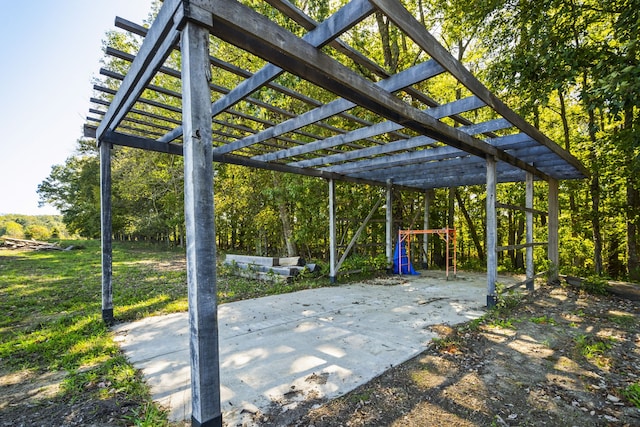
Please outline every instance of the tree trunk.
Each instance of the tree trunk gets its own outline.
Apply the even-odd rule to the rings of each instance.
[[[451,229],[455,228],[455,223],[454,219],[455,213],[455,195],[456,189],[450,186],[448,196],[448,206],[447,223],[447,227]]]
[[[640,207],[640,198],[637,189],[633,188],[633,183],[631,178],[627,178],[627,202],[629,214],[627,220],[627,267],[630,280],[635,281],[640,280],[640,262],[638,258],[638,228],[636,222],[636,214]]]
[[[590,190],[592,206],[591,218],[593,234],[594,248],[594,253],[595,273],[600,276],[603,271],[602,249],[603,245],[602,238],[599,207],[600,203],[600,196],[599,171],[597,155],[594,148],[592,148],[590,155],[591,161],[592,176],[590,184]],[[596,125],[594,112],[590,109],[588,114],[589,118],[589,124],[588,122],[590,140],[593,147],[596,147],[597,142],[595,130]]]
[[[640,280],[640,261],[638,258],[638,214],[640,211],[640,195],[636,183],[637,182],[631,171],[634,166],[630,163],[634,161],[635,157],[633,153],[633,148],[628,147],[632,144],[625,143],[626,151],[632,151],[625,156],[627,165],[626,193],[627,203],[627,231],[627,267],[630,280],[635,281]],[[624,130],[631,131],[633,126],[634,110],[633,105],[629,104],[625,106],[624,125]]]
[[[396,38],[392,37],[389,30],[389,21],[381,12],[376,12],[375,15],[380,36],[383,50],[384,61],[388,71],[392,74],[396,72],[398,64],[399,54],[399,49]]]
[[[279,215],[283,228],[283,237],[284,239],[288,257],[293,257],[298,255],[298,249],[293,237],[293,229],[291,223],[290,214],[285,199],[286,198],[279,194],[277,196],[276,202],[278,206]],[[282,183],[279,174],[274,172],[272,175],[273,183],[276,188],[282,189]]]
[[[470,234],[478,254],[479,259],[484,262],[485,258],[485,254],[478,236],[476,228],[468,212],[458,191],[455,191],[455,196],[458,202],[458,205],[468,225]]]
[[[516,233],[515,244],[521,244],[522,240],[525,236],[525,224],[524,219],[521,215],[517,221],[517,226]],[[517,250],[515,256],[515,264],[514,264],[516,268],[525,268],[524,251],[522,250]]]
[[[513,211],[509,210],[508,213],[508,240],[507,245],[511,246],[516,244],[516,231],[515,220],[513,215]],[[511,265],[515,267],[516,263],[516,252],[514,249],[510,249],[507,251],[510,261],[511,261]]]
[[[560,115],[563,128],[564,149],[569,152],[571,143],[570,132],[567,115],[565,98],[562,89],[558,89],[558,95],[560,107]],[[578,221],[578,209],[575,200],[575,196],[573,187],[569,185],[569,203],[571,215],[572,233],[573,238],[577,236],[576,230]]]

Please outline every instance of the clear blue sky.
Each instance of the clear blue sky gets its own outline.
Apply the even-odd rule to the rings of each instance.
[[[102,42],[106,32],[113,29],[116,15],[140,24],[146,19],[153,0],[0,0],[1,20],[0,36],[0,214],[14,213],[34,215],[57,214],[56,210],[50,206],[38,208],[37,186],[49,175],[52,165],[63,163],[73,152],[76,140],[82,137],[82,128],[90,106],[89,99],[92,95],[92,79],[98,76],[102,56]]]

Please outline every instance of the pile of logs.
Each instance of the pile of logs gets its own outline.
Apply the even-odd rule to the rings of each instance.
[[[290,281],[303,270],[306,269],[312,273],[315,269],[315,264],[306,264],[304,259],[300,257],[291,257],[281,258],[228,254],[227,253],[224,263],[232,267],[234,274],[243,277],[267,281],[278,282]]]
[[[33,240],[26,240],[7,237],[2,237],[0,240],[4,242],[0,246],[1,248],[15,249],[40,250],[65,250],[56,243],[52,243]]]

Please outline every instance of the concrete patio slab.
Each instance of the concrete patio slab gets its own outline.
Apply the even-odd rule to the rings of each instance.
[[[418,276],[394,276],[363,283],[316,289],[225,304],[218,307],[220,358],[221,398],[224,424],[229,426],[252,425],[253,416],[258,413],[267,413],[274,404],[283,409],[293,409],[302,401],[330,399],[342,395],[421,352],[435,335],[430,329],[431,325],[444,323],[452,325],[479,317],[484,313],[486,300],[486,278],[484,274],[459,272],[457,278],[446,281],[443,272],[424,272]],[[170,410],[170,419],[174,421],[191,419],[188,313],[178,313],[117,325],[114,329],[117,341],[134,366],[142,371],[156,401]],[[507,285],[517,279],[502,277],[498,280]]]

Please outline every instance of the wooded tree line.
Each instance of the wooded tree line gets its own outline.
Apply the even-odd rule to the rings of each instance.
[[[561,271],[579,274],[597,273],[640,280],[638,253],[640,204],[639,122],[640,118],[640,65],[638,61],[638,36],[640,28],[640,0],[615,0],[600,2],[593,0],[507,0],[449,1],[421,0],[404,3],[444,45],[506,103],[583,162],[592,174],[587,180],[560,183],[560,237]],[[274,255],[297,253],[314,259],[328,256],[328,189],[325,181],[216,163],[214,191],[218,246],[222,250]],[[182,158],[119,147],[113,149],[113,225],[116,238],[166,240],[180,245],[184,234]],[[59,208],[69,230],[92,238],[99,235],[99,166],[94,141],[79,141],[77,152],[62,165],[53,166],[50,176],[38,187],[42,200]],[[480,187],[435,190],[432,196],[429,227],[455,226],[458,231],[459,251],[463,261],[479,263],[484,257],[484,189]],[[370,26],[360,26],[345,37],[354,47],[376,57],[390,73],[423,59],[383,15],[375,15]],[[384,188],[339,184],[337,194],[339,242],[345,245],[378,199],[384,196]],[[397,227],[421,229],[424,194],[394,191],[394,215]],[[524,213],[499,211],[499,241],[506,245],[524,242]],[[384,253],[384,213],[381,208],[359,241],[358,252],[369,255]],[[341,5],[327,0],[309,0],[294,3],[319,22]],[[498,202],[524,205],[524,184],[499,184]],[[134,52],[139,42],[135,37],[116,32],[108,34],[108,44],[126,52]],[[423,88],[436,99],[453,88],[461,98],[461,88],[444,79],[432,79]],[[535,209],[546,210],[546,184],[536,183]],[[522,253],[504,252],[501,262],[510,267],[522,266]],[[536,217],[535,240],[546,241],[545,217]],[[443,247],[434,238],[431,262],[441,263]],[[125,73],[129,62],[112,58],[110,68]],[[149,97],[162,96],[165,104],[180,106],[179,99],[150,91]],[[159,76],[168,80],[161,82],[179,91],[179,81]],[[238,50],[215,53],[243,58]],[[104,86],[117,88],[118,79],[107,79]],[[255,71],[261,64],[246,62],[246,70]],[[283,20],[282,25],[300,32],[292,23]],[[535,257],[544,259],[544,251],[539,247]],[[252,2],[255,7],[269,7],[263,2]],[[281,105],[295,112],[296,105]],[[232,80],[221,72],[218,78]],[[178,62],[177,54],[169,60]]]
[[[27,239],[42,240],[68,238],[70,237],[63,222],[61,217],[57,215],[35,215],[37,216],[14,214],[7,214],[5,215],[0,215],[0,238],[5,237],[20,239]]]

